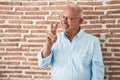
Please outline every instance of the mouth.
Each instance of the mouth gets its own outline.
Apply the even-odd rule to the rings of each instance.
[[[61,24],[65,27],[69,27],[69,25],[67,24]]]
[[[67,24],[62,24],[62,31],[65,32],[69,30],[69,25]]]

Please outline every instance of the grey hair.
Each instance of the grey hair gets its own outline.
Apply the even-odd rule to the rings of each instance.
[[[66,7],[73,8],[78,11],[78,16],[77,17],[81,19],[83,19],[83,12],[81,8],[76,4],[72,3],[69,4],[68,3]]]

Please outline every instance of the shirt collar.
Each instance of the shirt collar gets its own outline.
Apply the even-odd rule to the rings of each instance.
[[[82,27],[79,32],[76,34],[74,38],[76,39],[77,38],[81,36],[83,32],[83,31]],[[66,35],[64,33],[64,37],[68,39]]]

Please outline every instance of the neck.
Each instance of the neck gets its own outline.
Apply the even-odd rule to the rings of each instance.
[[[68,33],[66,33],[66,35],[70,41],[71,43],[72,41],[75,36],[80,30],[82,28],[80,28],[74,31],[72,31]]]

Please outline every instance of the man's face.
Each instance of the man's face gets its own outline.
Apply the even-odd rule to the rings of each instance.
[[[78,13],[75,9],[67,8],[63,11],[63,14],[61,16],[61,25],[63,26],[61,26],[64,33],[68,33],[72,31],[78,30],[79,28],[79,26],[81,22],[79,21],[82,19],[78,18]]]

